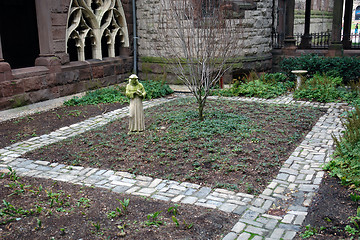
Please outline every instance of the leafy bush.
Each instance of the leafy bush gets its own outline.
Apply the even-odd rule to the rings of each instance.
[[[141,81],[146,91],[146,97],[147,99],[151,99],[156,98],[163,97],[170,94],[174,92],[169,86],[163,82],[159,81],[145,80],[147,81]]]
[[[345,185],[349,185],[354,187],[358,190],[360,190],[360,109],[357,105],[354,111],[349,114],[346,119],[344,123],[345,131],[342,137],[338,139],[334,136],[333,137],[336,147],[333,155],[334,159],[329,163],[325,167],[326,170],[330,170],[332,176],[337,176],[341,181]]]
[[[101,103],[107,103],[118,102],[123,103],[128,102],[127,98],[124,94],[124,88],[116,87],[111,87],[107,88],[104,88],[86,92],[86,95],[80,98],[79,97],[75,97],[65,102],[64,101],[64,105],[70,106],[81,105],[95,105]]]
[[[232,88],[220,91],[216,91],[214,95],[229,96],[236,96],[257,97],[269,99],[270,98],[275,98],[285,93],[290,89],[294,87],[294,83],[287,80],[286,74],[278,73],[274,73],[268,74],[268,73],[263,75],[259,78],[254,77],[252,73],[249,78],[244,79],[245,83],[238,80],[233,84]]]
[[[300,70],[300,69],[308,71],[308,77],[313,77],[317,73],[325,73],[330,76],[336,77],[340,76],[343,78],[344,84],[348,84],[351,81],[359,81],[360,75],[360,59],[352,57],[323,57],[311,54],[307,55],[302,55],[301,57],[287,58],[280,63],[280,67],[290,78],[295,79],[295,75],[290,73],[293,70]]]
[[[315,74],[313,78],[307,80],[299,89],[294,92],[294,98],[299,99],[303,99],[312,101],[325,102],[332,102],[340,99],[340,93],[337,87],[341,84],[343,78],[337,77],[331,77],[324,75]]]
[[[342,100],[354,105],[360,105],[360,92],[359,83],[355,84],[356,83],[351,82],[350,87],[345,87],[341,84],[343,78],[326,75],[315,74],[313,78],[307,80],[299,89],[294,91],[294,99],[300,99],[313,101],[324,102],[332,102]]]
[[[113,86],[106,88],[98,89],[94,91],[88,91],[85,96],[81,97],[75,97],[65,102],[64,101],[64,105],[70,106],[81,105],[93,105],[101,103],[112,103],[114,102],[125,103],[129,101],[125,94],[125,87]],[[165,96],[174,92],[168,85],[162,82],[156,81],[147,80],[141,82],[146,90],[146,99],[151,99]]]

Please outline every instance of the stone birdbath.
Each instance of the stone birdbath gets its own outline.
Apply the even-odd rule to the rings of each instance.
[[[302,81],[301,81],[303,76],[309,72],[306,70],[292,70],[294,71],[290,71],[297,76],[297,79],[296,90],[300,88],[299,87],[301,86]]]

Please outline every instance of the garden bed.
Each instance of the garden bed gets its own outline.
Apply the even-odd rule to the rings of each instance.
[[[145,110],[147,131],[140,134],[128,135],[128,118],[123,118],[105,126],[55,144],[49,145],[28,153],[23,156],[30,159],[61,163],[68,165],[101,168],[128,172],[157,178],[191,182],[212,187],[226,188],[232,190],[256,194],[262,191],[277,174],[281,166],[324,112],[323,110],[301,106],[285,106],[220,100],[216,101],[209,101],[206,110],[205,121],[201,122],[197,121],[197,114],[194,101],[187,98]]]
[[[0,178],[0,197],[2,204],[0,211],[0,239],[6,240],[47,239],[150,239],[154,240],[183,239],[222,239],[231,229],[236,222],[236,215],[189,205],[169,203],[142,197],[113,193],[107,190],[43,179],[23,177],[19,178],[13,172]]]

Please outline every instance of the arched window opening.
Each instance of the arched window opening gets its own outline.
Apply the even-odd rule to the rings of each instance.
[[[92,59],[93,59],[93,49],[91,36],[90,35],[85,38],[85,47],[84,45],[85,52],[84,50],[85,54],[85,60]]]
[[[357,6],[355,12],[355,20],[360,20],[360,6]]]
[[[115,56],[120,56],[121,54],[121,49],[123,46],[123,39],[122,35],[117,34],[115,38]]]
[[[72,38],[70,38],[67,43],[67,51],[69,55],[70,59],[70,61],[76,61],[80,60],[78,58],[78,50],[76,44],[76,40]]]
[[[109,44],[111,43],[108,35],[103,35],[102,39],[101,40],[102,57],[105,58],[105,57],[109,57]]]
[[[103,1],[97,0],[87,1],[71,0],[68,19],[68,25],[66,35],[67,39],[67,53],[70,55],[74,54],[74,46],[69,46],[75,42],[69,41],[72,36],[78,36],[75,45],[77,49],[77,59],[81,61],[87,59],[101,59],[104,57],[112,57],[120,55],[120,47],[129,47],[129,40],[126,19],[120,0],[113,0]],[[119,32],[121,32],[121,37],[117,37]],[[73,56],[71,59],[75,59]]]

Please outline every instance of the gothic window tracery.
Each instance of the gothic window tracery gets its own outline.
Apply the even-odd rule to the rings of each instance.
[[[105,57],[114,57],[120,54],[120,50],[115,48],[125,47],[129,47],[129,40],[127,26],[124,12],[120,0],[72,0],[70,5],[66,35],[67,47],[67,52],[70,56],[70,60],[75,61],[73,60],[83,61],[87,59],[101,59]]]

